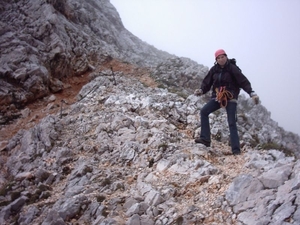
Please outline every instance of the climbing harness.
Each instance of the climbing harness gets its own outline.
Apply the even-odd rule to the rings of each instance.
[[[231,100],[233,97],[232,93],[227,90],[225,86],[220,86],[222,87],[218,88],[215,89],[216,93],[216,102],[217,100],[220,104],[221,108],[225,108],[227,105],[228,100]]]

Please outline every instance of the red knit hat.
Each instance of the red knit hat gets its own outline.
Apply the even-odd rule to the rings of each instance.
[[[220,49],[216,51],[215,54],[215,58],[216,58],[221,55],[226,55],[227,56],[226,52],[222,49]]]

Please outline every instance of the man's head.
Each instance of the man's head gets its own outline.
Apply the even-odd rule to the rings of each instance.
[[[216,60],[218,56],[223,55],[227,56],[226,52],[222,49],[220,49],[216,51],[215,54],[215,58]]]
[[[226,52],[222,49],[220,49],[216,51],[215,54],[215,58],[218,64],[222,67],[224,67],[225,63],[226,65],[227,60],[227,56]]]

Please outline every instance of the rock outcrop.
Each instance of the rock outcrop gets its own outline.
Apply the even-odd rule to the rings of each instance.
[[[256,105],[246,95],[241,95],[238,102],[237,122],[243,150],[241,155],[233,156],[230,151],[226,113],[223,109],[210,115],[211,130],[213,138],[212,147],[208,148],[194,143],[194,139],[199,133],[199,111],[209,96],[197,97],[191,94],[205,75],[208,68],[189,59],[176,57],[160,51],[136,38],[126,30],[113,6],[106,0],[81,0],[55,1],[20,0],[22,1],[0,1],[1,22],[0,35],[1,64],[0,68],[2,124],[0,134],[11,132],[7,120],[9,114],[19,129],[11,138],[0,139],[0,224],[40,224],[44,225],[65,224],[131,224],[154,225],[177,224],[243,224],[247,225],[264,224],[300,224],[300,185],[299,136],[281,129],[263,105]],[[67,83],[66,77],[88,80],[77,95],[74,101],[67,99],[66,91],[75,88]],[[45,107],[30,107],[26,104],[40,97]]]

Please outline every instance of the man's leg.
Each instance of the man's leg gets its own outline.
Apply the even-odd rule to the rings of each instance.
[[[210,145],[211,140],[211,136],[209,120],[209,114],[219,109],[220,109],[220,103],[212,99],[206,104],[204,106],[201,110],[200,112],[201,122],[201,130],[200,139],[204,141],[206,143],[210,143],[206,145]]]
[[[230,134],[230,139],[232,151],[233,154],[240,154],[240,145],[238,133],[236,122],[236,118],[237,102],[231,101],[229,101],[226,108],[228,121],[229,128]]]

